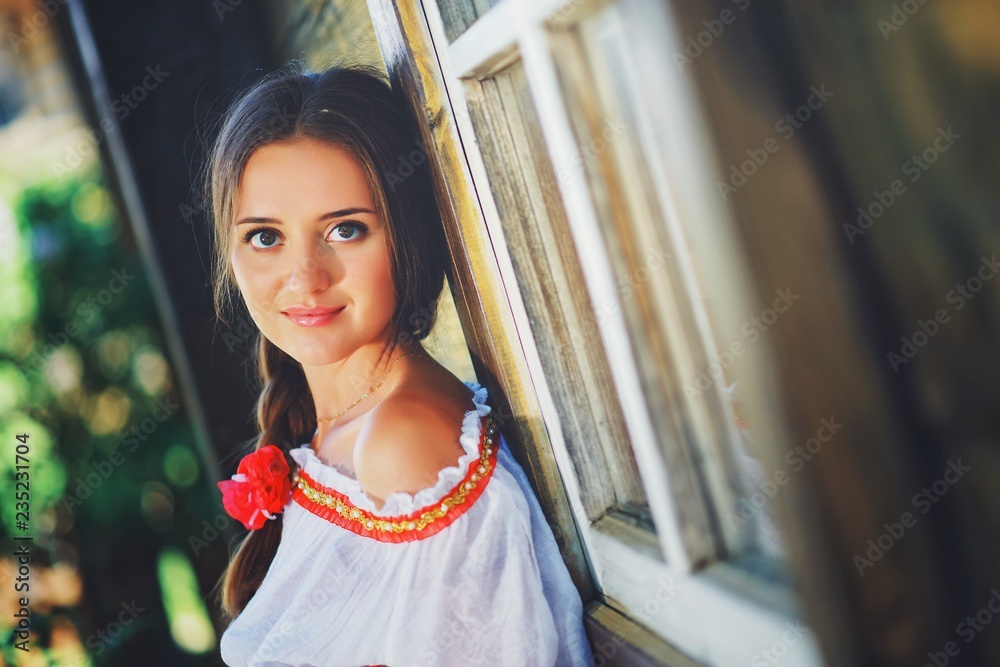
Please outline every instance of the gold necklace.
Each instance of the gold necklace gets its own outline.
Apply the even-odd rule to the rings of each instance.
[[[317,418],[317,423],[323,423],[333,421],[344,415],[347,412],[378,389],[386,379],[393,368],[400,360],[408,356],[419,355],[415,352],[411,352],[403,355],[394,360],[378,383],[370,388],[367,392],[346,408],[335,415],[330,417],[321,418]]]

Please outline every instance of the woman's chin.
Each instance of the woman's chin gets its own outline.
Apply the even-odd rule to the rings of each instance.
[[[305,366],[324,366],[339,361],[346,355],[346,351],[340,350],[334,345],[316,344],[312,345],[292,344],[280,344],[276,343],[277,347],[299,363]]]
[[[294,354],[289,355],[304,366],[325,366],[339,361],[344,357],[331,354],[329,350],[324,351],[318,351],[310,353]]]

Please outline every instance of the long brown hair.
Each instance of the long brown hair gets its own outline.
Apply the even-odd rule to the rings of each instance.
[[[249,157],[260,147],[274,142],[305,138],[327,142],[350,152],[366,172],[378,215],[387,225],[387,240],[397,305],[389,324],[389,338],[382,354],[425,338],[433,326],[437,302],[443,288],[448,252],[427,164],[428,160],[405,100],[393,90],[379,70],[360,66],[339,66],[317,73],[288,70],[269,76],[240,96],[224,116],[206,169],[206,195],[211,207],[215,239],[213,273],[215,307],[221,321],[242,304],[234,298],[238,291],[230,260],[234,218],[241,179]],[[311,393],[300,364],[258,332],[258,349],[255,370],[262,390],[255,406],[259,435],[253,442],[253,450],[271,443],[281,447],[294,471],[289,449],[311,439],[317,425]],[[231,619],[238,615],[261,584],[278,548],[282,524],[280,516],[243,538],[221,580],[221,608]]]

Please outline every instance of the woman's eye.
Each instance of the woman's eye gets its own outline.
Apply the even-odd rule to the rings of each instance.
[[[360,239],[366,233],[367,229],[363,224],[351,222],[338,224],[332,231],[332,236],[334,240],[343,241],[351,241]]]
[[[251,230],[245,237],[245,242],[250,243],[254,248],[266,249],[278,244],[278,234],[272,229],[264,229]]]

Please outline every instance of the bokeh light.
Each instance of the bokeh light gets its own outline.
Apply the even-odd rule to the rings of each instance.
[[[190,561],[180,552],[174,549],[168,549],[161,553],[158,566],[159,579],[163,594],[163,598],[172,636],[178,646],[189,653],[204,653],[214,648],[216,636],[200,594]]]
[[[170,389],[170,372],[166,359],[158,351],[151,348],[144,348],[136,354],[133,363],[133,375],[136,382],[147,395],[153,396],[162,394]]]
[[[197,457],[191,449],[183,445],[172,445],[166,452],[164,456],[163,467],[164,474],[171,483],[179,487],[189,487],[196,481],[199,471],[199,465]]]

